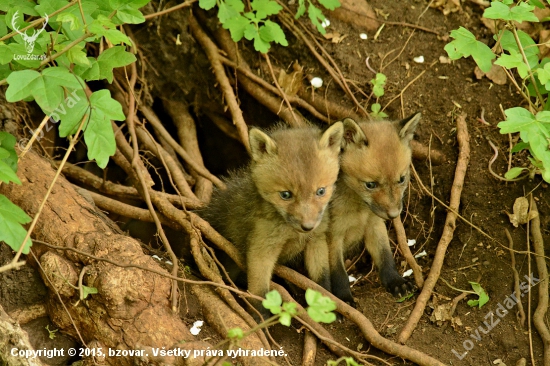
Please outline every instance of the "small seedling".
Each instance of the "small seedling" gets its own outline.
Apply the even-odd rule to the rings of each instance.
[[[474,291],[478,296],[478,299],[472,300],[470,300],[466,303],[471,307],[479,306],[477,307],[480,308],[489,301],[489,297],[479,283],[471,281],[469,281]]]

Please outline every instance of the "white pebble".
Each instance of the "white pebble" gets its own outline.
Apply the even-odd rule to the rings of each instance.
[[[155,255],[153,255],[152,258],[158,260],[158,261],[162,261],[162,260],[159,256]]]
[[[424,58],[423,56],[419,56],[414,58],[413,57],[414,62],[419,63],[424,63]]]
[[[315,77],[310,80],[311,84],[314,88],[318,88],[322,87],[323,84],[323,80],[319,77]]]
[[[191,334],[193,335],[197,335],[199,334],[201,330],[200,328],[203,326],[204,322],[205,321],[199,320],[194,322],[192,327],[190,329]]]
[[[414,246],[416,244],[416,240],[414,239],[408,239],[407,241],[407,245],[410,246]]]
[[[362,33],[359,35],[361,39],[366,40],[368,37],[369,36],[365,33]]]
[[[414,270],[410,269],[408,270],[403,273],[403,277],[407,277],[411,275],[413,272],[413,271]]]
[[[427,255],[426,251],[425,250],[420,253],[414,256],[415,258],[419,258],[423,257]]]
[[[357,281],[357,279],[355,277],[351,276],[349,276],[349,282],[351,283]]]
[[[330,26],[330,22],[328,18],[326,18],[322,21],[321,26],[324,28],[328,28],[326,27]]]

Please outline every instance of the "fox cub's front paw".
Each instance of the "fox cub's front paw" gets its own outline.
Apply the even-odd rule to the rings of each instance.
[[[385,287],[387,291],[391,293],[395,298],[401,298],[412,293],[416,290],[416,285],[412,279],[406,279],[400,276],[397,276],[387,283]]]

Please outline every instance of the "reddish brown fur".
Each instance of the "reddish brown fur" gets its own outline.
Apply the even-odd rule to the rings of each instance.
[[[341,158],[341,171],[336,190],[330,205],[330,214],[331,220],[328,235],[331,271],[331,284],[333,292],[345,301],[353,302],[343,262],[347,251],[363,241],[379,270],[382,282],[387,289],[395,295],[408,291],[408,286],[402,287],[405,282],[397,272],[392,256],[384,220],[397,217],[402,210],[402,197],[409,179],[409,170],[411,159],[411,150],[409,144],[419,119],[419,114],[399,122],[380,121],[356,123],[351,119],[344,120],[344,143]],[[370,182],[375,184],[374,188],[369,188],[365,185]]]

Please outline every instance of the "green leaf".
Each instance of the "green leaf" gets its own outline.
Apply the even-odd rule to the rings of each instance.
[[[8,32],[7,26],[5,22],[5,15],[0,15],[0,37],[1,37],[5,36]]]
[[[514,153],[521,151],[525,149],[529,149],[529,144],[524,142],[518,142],[511,150],[511,152]]]
[[[281,295],[275,290],[271,290],[273,291],[268,292],[265,297],[267,297],[262,302],[263,307],[271,311],[271,313],[275,314],[279,314],[281,312],[281,308],[282,300]]]
[[[222,2],[219,4],[218,11],[218,17],[221,23],[223,24],[228,20],[232,18],[240,16],[240,12],[236,9],[226,2]]]
[[[68,60],[72,63],[83,66],[91,66],[90,62],[87,57],[86,53],[77,47],[71,47],[67,53]]]
[[[540,53],[539,49],[536,44],[530,36],[526,33],[520,30],[517,31],[518,38],[523,49],[528,62],[531,69],[535,69],[539,64],[538,54]],[[500,40],[502,48],[510,53],[514,51],[518,53],[521,53],[519,49],[513,33],[507,30],[504,30],[501,35]],[[493,36],[497,38],[497,35]]]
[[[508,172],[505,173],[504,178],[509,180],[513,179],[517,177],[525,170],[527,170],[527,168],[519,167],[513,167],[515,168],[511,168]]]
[[[136,61],[135,56],[131,53],[126,51],[124,46],[115,46],[104,51],[97,59],[100,75],[100,79],[106,78],[111,84],[113,80],[113,70],[114,68],[126,66]]]
[[[474,291],[479,297],[477,300],[469,300],[468,303],[469,306],[473,307],[477,305],[480,308],[484,305],[489,301],[489,297],[479,283],[475,282],[469,281]]]
[[[250,24],[250,20],[245,17],[240,15],[237,17],[235,17],[228,20],[223,24],[223,28],[229,29],[231,35],[232,41],[236,42],[240,41],[243,37],[245,32],[246,27]]]
[[[496,65],[502,66],[508,69],[517,68],[518,73],[521,78],[525,79],[528,75],[528,66],[524,63],[523,58],[521,54],[513,50],[511,50],[509,55],[503,54],[493,63]]]
[[[274,15],[278,14],[281,9],[282,11],[282,6],[276,2],[272,0],[254,0],[251,2],[251,6],[254,11],[256,11],[256,15],[258,19],[264,19],[270,15]]]
[[[75,134],[85,114],[89,113],[90,108],[87,99],[83,90],[82,89],[76,91],[69,95],[61,105],[55,109],[51,116],[55,121],[61,121],[59,128],[59,136],[64,137]],[[85,129],[86,125],[82,127]]]
[[[492,1],[490,7],[485,10],[483,16],[489,19],[499,19],[511,21],[516,21],[520,23],[523,21],[535,22],[539,22],[538,18],[534,15],[533,11],[535,7],[526,3],[521,3],[516,6],[510,7],[498,1]]]
[[[280,316],[279,321],[281,324],[287,326],[288,328],[291,324],[292,317],[291,316],[289,313],[283,312]]]
[[[455,60],[461,57],[467,57],[472,56],[475,61],[482,71],[489,72],[492,65],[492,60],[496,57],[488,46],[476,40],[474,35],[466,29],[461,26],[459,29],[451,31],[450,36],[455,39],[444,47],[450,58]]]
[[[216,0],[199,0],[199,7],[206,10],[209,10],[216,6]]]
[[[71,30],[76,30],[82,27],[81,18],[76,16],[75,14],[69,12],[65,12],[58,15],[57,16],[57,21],[60,22],[64,23],[68,23],[70,31]]]
[[[299,0],[299,6],[295,15],[295,19],[297,19],[304,15],[306,10],[305,1],[306,0]]]
[[[145,19],[142,13],[138,10],[134,8],[129,5],[125,5],[118,9],[116,14],[119,19],[124,22],[130,24],[139,24],[145,22]]]
[[[540,83],[545,86],[543,87],[548,91],[550,91],[550,63],[545,63],[544,67],[540,67],[536,70],[536,74]]]
[[[279,24],[266,19],[263,26],[260,27],[259,32],[260,36],[264,41],[269,42],[275,42],[283,46],[288,46],[288,43],[285,37],[285,35]]]
[[[18,158],[17,154],[15,150],[16,138],[12,135],[6,132],[0,131],[0,147],[4,150],[8,152],[9,156],[7,157],[0,158],[3,162],[7,164],[14,172],[17,172],[17,166]]]
[[[381,73],[377,73],[374,80],[372,78],[371,82],[373,85],[373,94],[378,98],[384,95],[384,89],[386,81],[386,77],[385,75]]]
[[[341,6],[341,4],[339,0],[319,0],[319,3],[329,10],[334,10],[339,7]]]
[[[529,0],[529,3],[541,9],[544,9],[545,7],[544,3],[542,1],[538,0]]]
[[[2,160],[0,160],[0,181],[7,183],[12,182],[13,182],[20,185],[22,183],[21,182],[17,176],[15,171],[8,164]]]
[[[255,50],[259,52],[264,54],[268,52],[270,48],[270,44],[269,43],[264,41],[259,34],[258,35],[254,37],[254,46]]]
[[[242,329],[238,327],[234,328],[230,329],[229,328],[227,337],[233,339],[231,338],[241,339],[244,337],[244,333]]]
[[[125,118],[120,103],[111,98],[109,90],[104,89],[94,92],[90,97],[90,101],[92,109],[90,113],[90,118],[84,133],[84,139],[88,148],[88,158],[91,160],[96,160],[97,165],[101,168],[105,168],[108,162],[110,156],[114,154],[116,150],[116,146],[111,120],[124,120]]]
[[[75,74],[80,76],[82,78],[87,81],[94,80],[100,80],[101,78],[100,68],[99,64],[95,58],[88,57],[88,62],[89,60],[91,66],[87,67],[84,65],[75,65],[73,70]]]
[[[320,9],[316,8],[312,3],[310,3],[308,9],[308,15],[310,20],[316,27],[318,31],[322,34],[326,34],[326,31],[324,27],[322,27],[321,22],[325,20],[325,17]]]
[[[12,53],[10,49],[7,45],[0,44],[0,65],[5,65],[11,62],[14,56],[13,51]]]
[[[305,296],[308,305],[307,312],[310,317],[317,322],[330,323],[334,322],[336,319],[336,315],[332,311],[336,309],[336,304],[329,298],[324,296],[319,292],[307,288]]]
[[[89,295],[93,294],[97,294],[98,292],[97,288],[93,287],[89,287],[84,285],[80,285],[82,286],[82,299],[86,299]]]
[[[513,133],[518,132],[530,124],[535,123],[536,121],[535,116],[523,107],[516,107],[505,110],[506,121],[501,122],[497,125],[500,129],[501,134]]]
[[[3,241],[11,247],[13,251],[18,251],[27,233],[27,232],[22,225],[30,222],[31,218],[20,208],[12,203],[8,198],[0,194],[0,241]],[[30,239],[25,242],[25,246],[23,250],[23,254],[28,254],[32,243]]]

